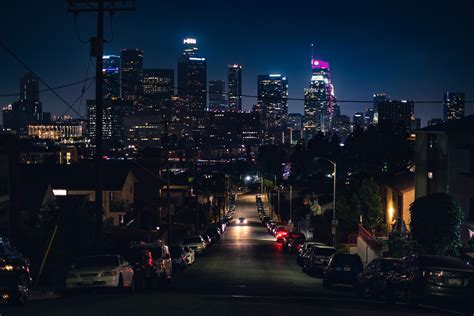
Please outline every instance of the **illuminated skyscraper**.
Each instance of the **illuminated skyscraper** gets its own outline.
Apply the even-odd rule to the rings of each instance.
[[[310,87],[304,90],[305,102],[304,110],[305,116],[305,121],[304,128],[308,133],[319,131],[328,132],[331,127],[331,123],[334,116],[339,114],[339,108],[336,104],[334,96],[334,89],[330,74],[329,63],[325,61],[314,59],[312,59],[312,74],[310,83]]]
[[[121,92],[120,69],[120,56],[112,55],[103,55],[103,65],[104,87],[104,99],[117,99],[121,97]]]
[[[225,85],[225,81],[221,80],[213,80],[209,81],[209,110],[217,110],[222,111],[226,109],[226,104]]]
[[[258,102],[256,108],[261,114],[263,128],[268,131],[278,128],[284,128],[288,113],[288,82],[287,77],[280,74],[271,74],[269,75],[258,75]]]
[[[143,69],[143,94],[148,97],[152,97],[159,100],[171,100],[174,93],[174,69]]]
[[[444,95],[443,109],[444,111],[444,120],[446,121],[451,120],[455,120],[463,118],[465,113],[465,94],[461,92],[446,92]]]
[[[196,39],[186,38],[183,42],[184,48],[182,54],[178,59],[178,94],[188,105],[187,107],[190,111],[191,116],[194,118],[202,117],[203,113],[207,107],[206,104],[207,97],[206,93],[207,85],[207,65],[206,58],[197,56],[198,51]]]
[[[122,98],[126,100],[136,100],[142,95],[143,89],[143,51],[138,49],[122,49],[121,52],[121,62]]]
[[[242,66],[237,64],[228,65],[228,99],[229,100],[228,105],[229,110],[242,110],[242,96],[241,98],[242,90]]]

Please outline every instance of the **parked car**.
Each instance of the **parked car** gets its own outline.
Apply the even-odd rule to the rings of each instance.
[[[206,229],[206,233],[211,237],[211,242],[214,243],[220,240],[221,236],[221,235],[218,228],[216,227],[209,227]]]
[[[358,275],[357,279],[356,290],[359,295],[369,295],[375,298],[382,296],[386,296],[389,300],[391,293],[388,292],[387,284],[396,274],[400,272],[401,266],[401,260],[396,258],[374,258],[367,266],[363,272]]]
[[[122,256],[116,255],[98,255],[79,258],[70,266],[67,272],[65,282],[67,289],[74,289],[96,287],[107,287],[120,289],[125,288],[134,289],[134,271],[132,267]]]
[[[402,262],[401,272],[397,274],[389,280],[388,288],[388,292],[393,295],[392,300],[400,298],[411,304],[417,304],[424,301],[441,298],[448,300],[456,301],[464,305],[467,312],[472,313],[474,308],[473,300],[474,294],[474,269],[470,264],[459,258],[443,256],[429,255],[412,255],[414,256],[405,257]]]
[[[0,299],[9,303],[21,305],[25,304],[29,296],[32,283],[32,280],[30,272],[30,261],[20,253],[16,248],[12,246],[7,238],[0,237]]]
[[[202,237],[206,244],[206,248],[210,246],[212,243],[212,238],[206,233],[201,233],[200,236]]]
[[[313,246],[308,254],[304,259],[303,266],[303,270],[311,274],[318,274],[322,275],[328,263],[330,258],[336,251],[335,247],[325,246]]]
[[[206,249],[206,244],[202,237],[199,235],[194,235],[196,236],[191,236],[184,239],[181,243],[183,246],[187,246],[191,248],[196,254],[204,254],[204,253]]]
[[[188,266],[193,264],[195,261],[195,253],[190,247],[184,246],[183,247],[184,251],[185,249],[185,259],[187,263]]]
[[[325,246],[325,244],[323,243],[311,241],[307,241],[303,243],[298,252],[297,259],[297,264],[301,266],[303,266],[303,258],[309,250],[312,247],[316,245],[323,246]]]
[[[276,242],[283,242],[284,237],[288,235],[288,233],[286,229],[282,226],[280,226],[276,228],[274,234],[276,238]]]
[[[304,234],[296,232],[291,232],[284,236],[283,237],[283,250],[288,252],[291,253],[295,253],[299,251],[303,244],[306,240]]]
[[[135,288],[142,289],[148,287],[152,288],[156,287],[157,277],[157,268],[154,263],[153,258],[151,253],[148,249],[130,248],[124,255],[125,260],[129,262],[132,267],[134,271],[134,282]]]
[[[358,254],[354,254],[334,253],[331,257],[323,275],[323,285],[328,287],[334,284],[346,284],[353,285],[355,288],[357,285],[357,276],[363,272],[364,268],[361,259]]]
[[[177,267],[178,268],[182,271],[186,269],[188,264],[187,260],[186,259],[186,252],[183,246],[181,245],[173,245],[175,246],[171,246],[169,250],[171,255],[173,267]]]
[[[268,216],[263,216],[262,221],[264,224],[265,224],[270,221],[270,217]]]
[[[169,275],[171,275],[172,271],[172,258],[165,253],[163,243],[160,241],[152,243],[146,243],[142,242],[131,245],[131,248],[146,250],[150,251],[152,256],[153,263],[156,268],[156,275],[157,279],[165,279]],[[167,267],[170,267],[170,271],[166,271]]]

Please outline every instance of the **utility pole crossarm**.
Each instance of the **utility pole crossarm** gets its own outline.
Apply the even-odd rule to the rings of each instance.
[[[97,12],[99,7],[95,7],[94,4],[98,4],[99,0],[67,0],[69,7],[68,12],[77,14],[78,13]],[[103,8],[103,12],[109,12],[114,13],[112,12],[127,11],[132,11],[136,10],[135,5],[135,0],[123,0],[119,1],[115,0],[103,0],[102,2],[108,5]]]

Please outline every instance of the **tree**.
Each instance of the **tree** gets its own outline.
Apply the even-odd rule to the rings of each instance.
[[[461,227],[463,219],[463,213],[456,201],[451,195],[444,193],[435,193],[430,195],[418,198],[414,202],[410,207],[411,217],[410,227],[412,236],[417,245],[417,250],[423,253],[441,255],[449,255],[454,256],[459,254],[460,247],[462,246],[461,239]]]
[[[363,226],[369,229],[374,229],[379,231],[385,229],[384,224],[384,217],[382,207],[382,202],[377,183],[371,178],[366,178],[354,181],[336,195],[336,216],[339,220],[339,229],[342,234],[354,232],[358,230],[358,225],[360,220],[360,216],[362,216]]]

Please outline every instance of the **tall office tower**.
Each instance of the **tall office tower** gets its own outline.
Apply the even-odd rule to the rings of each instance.
[[[50,113],[43,113],[42,108],[42,104],[39,100],[39,80],[31,73],[26,73],[20,80],[20,99],[8,105],[3,108],[3,128],[16,132],[19,134],[26,134],[28,130],[27,125],[42,122],[48,120],[45,118],[50,117]]]
[[[365,123],[364,118],[364,114],[361,112],[356,112],[353,116],[353,122],[354,128],[364,128]]]
[[[122,98],[126,100],[131,100],[133,101],[139,99],[142,94],[143,90],[143,51],[138,49],[122,49],[120,58],[121,60],[121,64]]]
[[[378,124],[387,123],[391,124],[392,127],[402,127],[407,130],[411,129],[412,125],[412,120],[414,120],[414,102],[405,100],[387,100],[386,102],[377,102],[378,112]]]
[[[38,102],[39,100],[39,81],[37,77],[32,73],[28,71],[20,80],[20,100],[26,101],[29,102]]]
[[[174,94],[174,69],[143,69],[143,93],[144,97],[142,101],[144,108],[158,110],[169,111],[172,98]]]
[[[231,110],[238,110],[238,111],[242,110],[242,96],[241,98],[242,90],[242,66],[237,64],[228,65],[228,109]]]
[[[455,120],[463,118],[465,114],[465,94],[462,92],[446,92],[444,95],[443,109],[444,111],[444,120],[446,121],[451,120]]]
[[[222,111],[226,109],[226,102],[225,85],[225,81],[221,80],[213,80],[209,81],[209,110],[213,110]]]
[[[187,38],[183,40],[184,48],[182,54],[178,59],[178,94],[187,104],[186,108],[190,111],[191,117],[195,120],[203,117],[203,114],[207,107],[206,102],[207,98],[206,94],[207,78],[207,65],[206,58],[198,56],[197,39]]]
[[[310,133],[316,131],[328,132],[331,128],[331,123],[335,115],[339,114],[339,107],[336,108],[336,103],[334,95],[334,87],[331,79],[330,72],[329,63],[325,61],[314,59],[312,59],[312,74],[310,83],[310,87],[304,90],[305,102],[305,130]]]
[[[121,94],[120,68],[120,56],[112,55],[103,55],[103,65],[104,87],[104,99],[116,99],[120,98]]]
[[[364,116],[364,124],[367,128],[370,125],[374,124],[375,112],[375,108],[371,107],[373,108],[365,108],[363,112]]]
[[[385,102],[390,100],[390,96],[384,93],[375,93],[377,94],[373,94],[373,101],[374,115],[373,120],[374,124],[377,124],[378,122],[378,104],[381,103]]]
[[[105,141],[105,145],[111,148],[118,148],[124,145],[125,139],[124,117],[130,116],[132,109],[132,101],[117,99],[116,100],[110,99],[104,101],[102,125],[103,123],[103,140]],[[93,144],[95,140],[96,126],[96,100],[87,100],[87,134]]]
[[[267,131],[271,131],[279,128],[283,128],[288,114],[288,82],[287,77],[280,74],[272,74],[268,75],[258,75],[258,100],[257,109],[261,112],[263,129]]]

